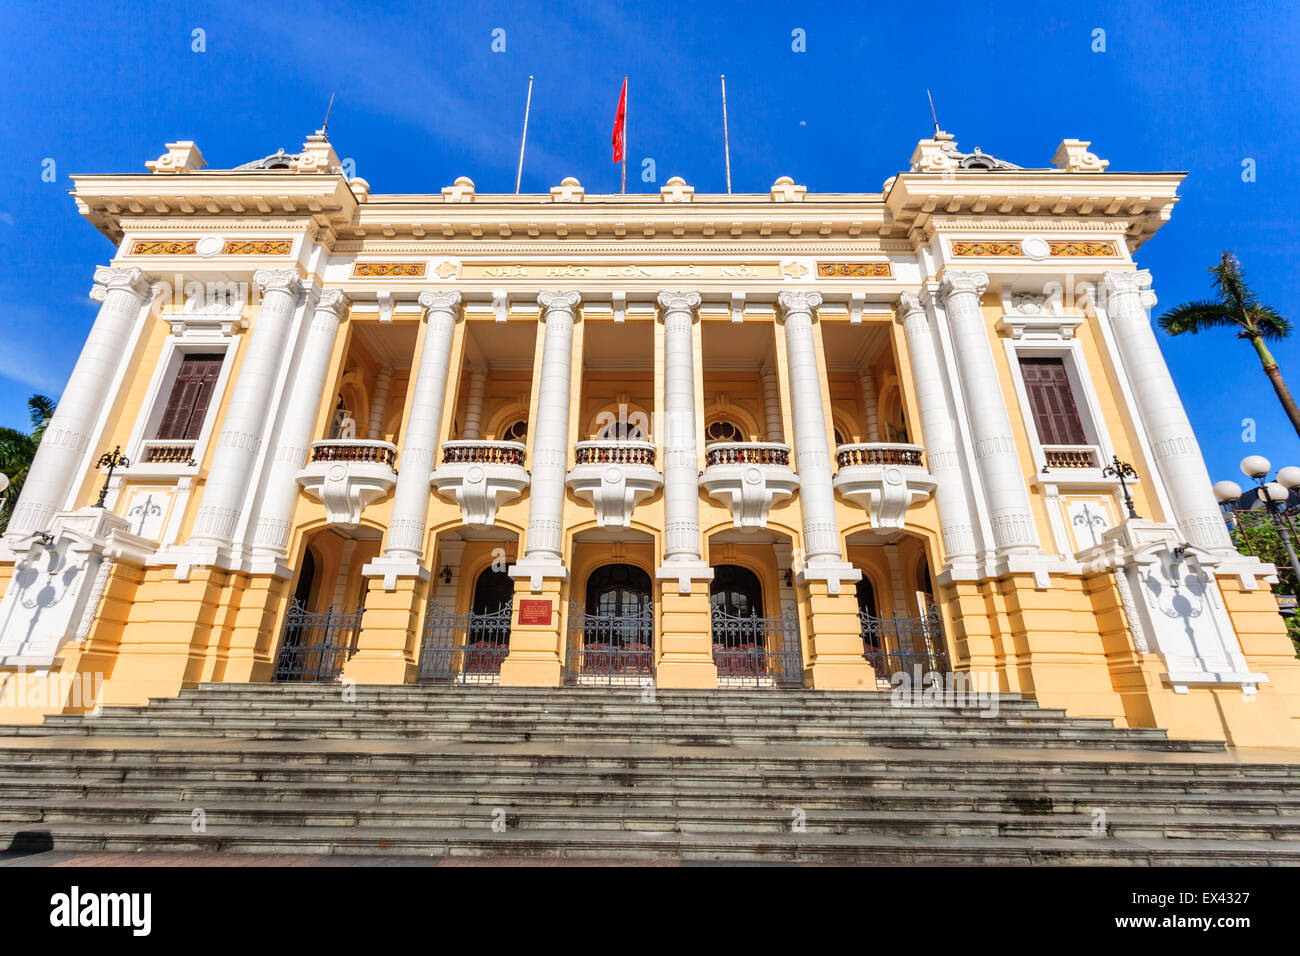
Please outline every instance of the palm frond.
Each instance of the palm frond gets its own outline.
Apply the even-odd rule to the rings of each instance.
[[[1270,306],[1259,304],[1255,304],[1247,309],[1247,314],[1257,332],[1266,340],[1278,340],[1286,338],[1290,335],[1292,328],[1290,321]]]
[[[1247,283],[1239,262],[1230,251],[1225,251],[1219,264],[1208,269],[1212,278],[1212,283],[1222,302],[1238,310],[1245,310],[1254,305],[1256,301],[1254,294]]]
[[[1194,334],[1206,329],[1234,325],[1240,326],[1241,322],[1223,303],[1211,301],[1200,301],[1181,304],[1169,310],[1157,320],[1160,328],[1171,335]]]
[[[49,397],[38,393],[31,396],[28,400],[28,410],[33,429],[32,435],[38,442],[42,436],[55,411],[56,403]]]

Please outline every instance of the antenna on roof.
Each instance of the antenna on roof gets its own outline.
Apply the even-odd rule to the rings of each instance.
[[[328,121],[335,95],[334,91],[332,91],[324,122],[322,126],[322,131],[327,130],[328,126]]]
[[[931,110],[935,133],[938,134],[940,130],[936,115],[932,97],[929,89],[927,89],[927,96]]]

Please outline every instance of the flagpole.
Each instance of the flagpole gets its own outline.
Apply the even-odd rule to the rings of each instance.
[[[622,148],[622,171],[621,194],[625,194],[626,190],[626,134],[627,130],[626,113],[626,93],[625,91],[624,96],[623,125]],[[627,75],[625,75],[624,89],[626,92],[627,79]]]
[[[726,93],[725,84],[725,75],[721,75],[722,100],[724,124],[724,149],[726,172],[726,179],[727,193],[730,195],[732,191],[731,184],[729,150],[729,139],[727,119]]]
[[[533,85],[533,76],[530,74],[528,89],[520,152],[518,166],[515,194],[518,195],[520,191],[522,172],[522,166],[526,141],[529,113],[531,101],[531,93]]]

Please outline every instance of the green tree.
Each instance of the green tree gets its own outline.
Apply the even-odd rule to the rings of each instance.
[[[1169,310],[1158,321],[1161,328],[1171,335],[1196,334],[1206,329],[1221,327],[1236,327],[1238,338],[1248,340],[1254,348],[1283,408],[1300,437],[1300,411],[1283,378],[1281,372],[1266,343],[1287,338],[1292,330],[1290,322],[1272,307],[1259,302],[1247,283],[1239,262],[1229,251],[1225,251],[1219,264],[1209,268],[1216,299],[1181,304]]]
[[[0,472],[8,477],[9,485],[3,494],[3,502],[0,506],[0,534],[5,530],[45,430],[54,412],[55,402],[46,396],[38,394],[29,397],[28,406],[32,429],[30,433],[6,427],[0,427]]]

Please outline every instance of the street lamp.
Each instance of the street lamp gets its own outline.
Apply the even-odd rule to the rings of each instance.
[[[1254,495],[1264,506],[1285,548],[1299,587],[1300,585],[1300,563],[1293,545],[1289,524],[1283,514],[1285,502],[1289,499],[1292,489],[1300,486],[1300,467],[1290,466],[1279,469],[1273,481],[1266,481],[1272,467],[1268,459],[1257,454],[1244,458],[1240,466],[1243,473],[1258,485],[1253,490]],[[1239,501],[1243,495],[1242,487],[1231,481],[1222,481],[1214,484],[1213,491],[1220,502],[1231,507],[1233,503]]]

